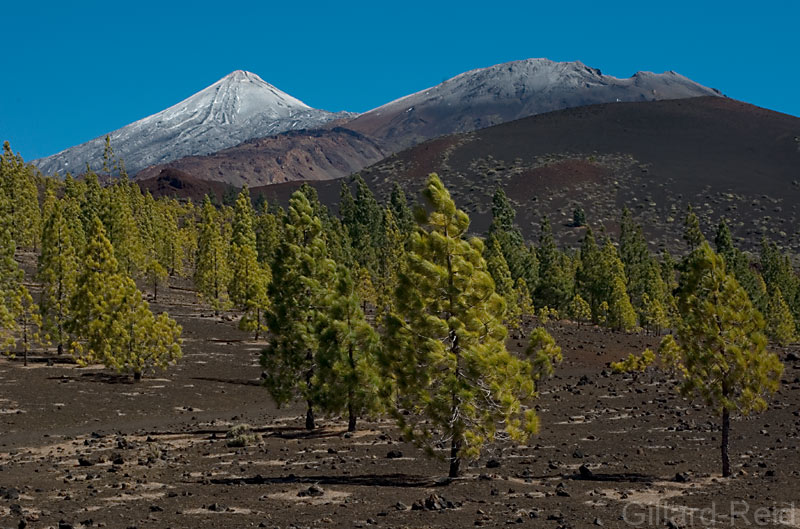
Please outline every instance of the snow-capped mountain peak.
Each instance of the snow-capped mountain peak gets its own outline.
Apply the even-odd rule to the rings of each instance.
[[[254,138],[264,137],[291,130],[315,127],[344,115],[312,108],[268,83],[252,72],[236,70],[199,92],[164,110],[109,133],[115,154],[123,160],[131,175],[152,164],[168,162],[185,156],[209,154]],[[88,162],[93,169],[101,166],[105,135],[34,162],[44,173],[82,172]]]

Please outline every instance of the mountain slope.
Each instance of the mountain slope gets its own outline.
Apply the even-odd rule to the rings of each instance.
[[[395,151],[434,137],[457,132],[466,132],[529,116],[566,108],[601,103],[625,101],[646,101],[720,95],[718,91],[703,86],[674,72],[660,74],[638,72],[628,79],[620,79],[606,75],[579,62],[556,62],[545,59],[527,59],[465,72],[436,86],[394,101],[363,114],[349,123],[348,127],[370,136]]]
[[[196,94],[165,110],[128,125],[110,133],[111,143],[116,156],[124,160],[129,174],[135,174],[146,167],[188,156],[209,154],[253,138],[268,136],[290,130],[316,127],[330,121],[352,115],[345,113],[337,114],[312,108],[267,83],[255,74],[239,70],[230,74]],[[33,162],[46,174],[84,171],[87,162],[97,170],[102,164],[105,135],[88,142]]]
[[[432,138],[451,133],[470,131],[545,112],[582,105],[607,102],[673,99],[707,95],[720,95],[717,91],[702,86],[674,72],[659,74],[640,72],[628,79],[619,79],[605,75],[578,62],[561,63],[542,59],[529,59],[466,72],[432,88],[404,97],[361,115],[349,122],[337,122],[338,126],[355,131],[359,135],[321,135],[313,132],[293,134],[290,141],[279,137],[266,139],[256,145],[246,144],[206,157],[181,159],[143,171],[137,178],[150,178],[168,168],[202,180],[223,180],[237,186],[245,184],[253,186],[297,180],[321,180],[342,177],[344,170],[357,171],[377,161],[380,153],[387,155]]]
[[[380,197],[387,198],[394,183],[399,183],[410,197],[416,198],[429,172],[438,172],[460,206],[472,214],[472,232],[484,233],[490,220],[491,195],[501,185],[518,209],[518,222],[528,240],[538,239],[541,215],[549,214],[558,238],[576,248],[584,230],[570,226],[574,206],[581,205],[594,228],[614,231],[621,207],[628,206],[641,221],[654,248],[661,246],[683,251],[682,231],[686,205],[692,203],[709,238],[713,238],[714,228],[721,218],[727,218],[734,234],[751,246],[767,236],[798,253],[800,244],[800,119],[726,98],[704,97],[667,101],[602,104],[547,113],[464,134],[445,136],[407,149],[361,171],[363,178]],[[314,182],[322,201],[337,208],[340,181]],[[251,191],[284,202],[298,184],[281,184]]]
[[[347,176],[370,164],[378,162],[386,156],[378,144],[361,134],[338,126],[330,129],[323,129],[285,132],[277,135],[248,141],[234,147],[205,156],[186,157],[171,163],[148,167],[136,174],[136,180],[141,181],[162,175],[181,174],[190,175],[192,179],[213,182],[222,182],[240,187],[244,184],[253,187],[292,181],[321,180]]]

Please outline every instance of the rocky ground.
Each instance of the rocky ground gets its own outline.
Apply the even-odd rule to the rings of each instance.
[[[20,360],[0,359],[0,528],[91,527],[125,528],[318,527],[489,527],[511,525],[551,528],[616,527],[800,527],[800,456],[800,362],[795,351],[780,352],[787,359],[783,385],[765,414],[733,421],[732,443],[734,479],[720,479],[718,420],[701,407],[676,395],[671,381],[656,373],[633,378],[609,373],[607,363],[656,343],[656,337],[619,334],[567,323],[550,325],[566,357],[556,376],[544,383],[538,405],[543,427],[530,446],[498,446],[470,465],[462,478],[448,482],[446,462],[429,459],[412,445],[403,442],[390,421],[361,422],[359,432],[349,435],[343,422],[330,417],[317,432],[304,432],[302,407],[276,408],[260,384],[259,350],[265,345],[248,340],[229,319],[213,317],[195,304],[190,292],[171,289],[168,309],[184,327],[185,357],[179,366],[136,383],[100,368],[82,368],[45,354],[25,369]],[[226,436],[232,427],[247,424],[252,430],[236,443]],[[526,340],[512,337],[509,346],[520,350]]]

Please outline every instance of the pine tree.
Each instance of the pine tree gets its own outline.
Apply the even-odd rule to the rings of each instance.
[[[641,226],[636,224],[629,209],[624,207],[620,222],[620,238],[619,255],[624,267],[626,279],[626,287],[632,304],[641,311],[643,305],[642,300],[643,296],[646,292],[651,299],[661,297],[661,292],[648,291],[648,275],[654,260],[648,249],[647,242],[643,234]]]
[[[688,246],[690,253],[694,252],[706,240],[700,228],[699,220],[691,205],[688,205],[687,210],[687,214],[684,223],[684,233],[683,237]]]
[[[591,228],[587,228],[581,245],[579,266],[576,272],[576,289],[581,296],[588,302],[593,316],[596,321],[600,305],[607,296],[605,285],[602,284],[602,276],[603,272],[601,258],[601,253],[594,236]]]
[[[775,286],[770,292],[766,313],[766,329],[768,336],[780,344],[784,346],[797,340],[797,331],[795,321],[790,309],[783,296],[779,287]]]
[[[230,270],[228,264],[228,252],[223,237],[218,219],[218,213],[206,195],[203,203],[199,228],[198,247],[194,280],[198,292],[214,309],[216,314],[228,306],[227,286],[230,278]]]
[[[730,415],[734,410],[744,414],[761,411],[767,408],[766,397],[778,389],[783,366],[776,355],[766,350],[767,341],[764,335],[765,321],[733,276],[726,271],[723,259],[714,253],[707,242],[702,242],[699,246],[689,268],[681,275],[679,303],[684,322],[677,331],[678,351],[672,355],[683,378],[680,388],[684,395],[698,398],[722,416],[721,452],[723,477],[731,474],[729,454]]]
[[[228,289],[232,303],[244,313],[240,321],[240,328],[254,333],[257,341],[260,333],[264,329],[262,323],[262,315],[267,307],[267,285],[269,281],[269,270],[258,262],[256,233],[253,226],[254,218],[248,187],[244,186],[235,203],[232,231],[231,256],[230,263],[231,277]]]
[[[525,352],[526,355],[531,361],[533,369],[531,374],[535,381],[551,377],[555,371],[555,367],[563,361],[563,357],[561,347],[557,345],[552,336],[547,332],[545,328],[540,326],[533,330],[530,340]]]
[[[24,366],[28,365],[28,353],[32,342],[44,343],[38,334],[42,324],[38,314],[38,308],[34,303],[29,291],[23,284],[24,275],[14,258],[16,246],[15,242],[11,235],[10,227],[14,222],[6,213],[0,219],[0,353],[7,354],[12,354],[18,338],[24,354]]]
[[[15,242],[11,235],[11,220],[7,213],[0,217],[0,351],[9,355],[16,344],[17,323],[20,291],[22,285],[23,274],[14,258],[16,247]]]
[[[730,230],[725,220],[724,219],[719,222],[715,238],[715,244],[717,253],[725,258],[727,266],[729,264],[729,258],[733,255],[735,248]]]
[[[267,266],[272,262],[281,237],[280,227],[282,222],[282,210],[279,209],[274,213],[270,210],[268,202],[264,201],[262,209],[255,222],[256,242],[259,263]]]
[[[776,288],[780,289],[784,300],[788,303],[794,314],[795,318],[800,318],[800,309],[795,302],[798,298],[798,293],[800,289],[800,281],[793,267],[789,256],[782,253],[775,243],[763,239],[761,247],[760,263],[764,281],[767,287],[767,291],[771,291]]]
[[[77,278],[75,291],[70,304],[70,317],[64,326],[75,338],[71,345],[72,352],[79,364],[101,363],[120,372],[131,372],[138,381],[149,368],[156,367],[163,369],[181,358],[181,327],[164,313],[155,318],[132,279],[120,270],[111,244],[99,219],[95,218],[89,231],[83,269]]]
[[[391,193],[389,206],[396,221],[398,227],[404,238],[407,238],[416,227],[412,210],[409,206],[404,192],[397,182],[395,182]]]
[[[38,193],[39,179],[32,165],[25,163],[21,156],[12,152],[9,142],[5,141],[3,149],[3,153],[0,157],[0,194],[5,196],[4,206],[10,216],[11,228],[18,247],[27,248],[37,251],[41,230],[41,213],[38,200]]]
[[[65,335],[64,325],[69,317],[69,302],[75,290],[76,273],[80,264],[73,243],[72,226],[67,223],[62,211],[65,201],[58,201],[52,191],[47,194],[46,203],[48,213],[43,227],[41,253],[38,260],[37,278],[41,283],[42,289],[39,307],[44,329],[55,341],[59,355],[63,353],[65,341],[69,338]]]
[[[539,281],[535,297],[538,304],[544,305],[557,309],[564,307],[572,297],[574,286],[573,278],[570,273],[572,264],[568,262],[568,257],[557,249],[549,219],[545,216],[542,221],[540,239],[537,254],[539,265]]]
[[[378,293],[374,285],[370,272],[367,268],[355,264],[354,275],[356,279],[356,293],[362,304],[362,311],[366,313],[368,308],[368,305],[377,306],[378,302]]]
[[[651,299],[647,293],[644,293],[642,300],[642,310],[640,313],[640,319],[642,326],[656,334],[660,334],[662,330],[669,325],[669,319],[668,310],[660,300],[656,298]]]
[[[623,277],[619,276],[615,276],[612,280],[612,289],[610,297],[608,300],[608,315],[606,321],[607,325],[620,331],[630,331],[635,330],[637,321],[636,313],[629,299]]]
[[[39,307],[35,304],[31,295],[25,286],[21,285],[15,298],[15,305],[11,311],[17,315],[17,328],[20,335],[20,341],[23,352],[24,366],[28,366],[28,355],[33,343],[45,345],[46,341],[41,335],[42,321],[39,311]]]
[[[519,310],[522,321],[525,317],[529,318],[535,316],[535,309],[527,283],[522,277],[516,280],[515,288],[517,305]]]
[[[299,190],[292,195],[284,228],[284,237],[277,250],[272,270],[273,280],[268,289],[271,304],[266,316],[267,327],[272,334],[272,339],[261,355],[261,362],[266,374],[264,383],[277,405],[283,405],[297,398],[303,399],[307,404],[306,429],[315,429],[314,409],[319,405],[317,401],[318,387],[315,379],[319,350],[318,324],[325,309],[325,297],[331,288],[335,279],[336,264],[329,258],[324,236],[322,222],[304,193]]]
[[[535,252],[531,251],[526,245],[519,227],[515,223],[516,211],[502,189],[498,187],[492,199],[492,221],[490,225],[488,235],[496,240],[499,245],[510,271],[512,279],[516,281],[522,277],[527,283],[530,290],[536,289],[539,279],[539,263]]]
[[[138,193],[138,186],[124,182],[119,182],[108,189],[105,195],[105,203],[101,219],[109,239],[115,252],[115,257],[121,268],[127,275],[136,276],[145,270],[145,248],[141,235],[139,223],[133,207],[132,194]],[[139,214],[138,219],[143,222],[145,217]]]
[[[581,227],[586,225],[586,216],[585,212],[579,204],[573,211],[573,227]]]
[[[510,270],[501,250],[500,246],[496,238],[492,235],[488,240],[485,248],[484,257],[486,261],[487,269],[495,284],[495,291],[502,296],[506,303],[506,321],[509,327],[513,329],[519,328],[521,315],[519,307],[517,303],[517,294]]]
[[[449,442],[450,477],[459,475],[462,459],[477,456],[485,444],[506,436],[517,441],[526,441],[537,429],[536,413],[523,405],[536,394],[531,364],[512,355],[505,349],[504,301],[496,292],[482,255],[483,245],[479,239],[466,240],[464,236],[469,226],[469,216],[457,208],[438,177],[432,173],[423,194],[428,206],[417,210],[419,229],[411,236],[410,247],[397,291],[397,311],[387,319],[387,337],[382,360],[385,378],[393,383],[396,407],[394,414],[405,434],[433,450],[438,441]]]
[[[579,323],[590,321],[592,318],[592,312],[589,303],[584,300],[579,294],[576,294],[570,302],[567,308],[567,313],[570,318]]]
[[[380,383],[377,361],[377,352],[379,345],[378,335],[369,324],[360,306],[361,302],[349,270],[343,266],[338,266],[336,283],[327,294],[324,304],[326,308],[320,315],[320,322],[317,331],[319,338],[319,349],[317,355],[317,369],[315,375],[315,399],[325,411],[332,412],[346,411],[348,416],[348,431],[356,431],[357,417],[380,410],[380,401],[377,389]]]
[[[394,310],[394,293],[397,287],[399,274],[404,260],[405,244],[407,237],[403,232],[397,222],[392,208],[387,207],[384,213],[383,229],[384,233],[382,246],[380,250],[379,259],[377,289],[377,320],[382,324],[385,316]]]

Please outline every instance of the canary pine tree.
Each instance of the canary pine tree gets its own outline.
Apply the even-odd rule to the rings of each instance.
[[[71,352],[79,364],[101,363],[120,372],[132,373],[137,381],[151,366],[163,369],[181,358],[180,326],[164,313],[155,318],[132,279],[118,266],[112,246],[99,219],[95,217],[88,234],[87,247],[83,258],[84,266],[77,278],[75,291],[70,304],[70,317],[65,326],[73,337]]]
[[[558,310],[564,307],[571,298],[574,284],[571,264],[568,257],[556,247],[551,225],[549,218],[545,217],[542,220],[539,245],[537,252],[539,267],[539,277],[535,296],[537,303]]]
[[[62,210],[67,199],[59,201],[50,190],[45,200],[47,215],[45,219],[42,235],[41,252],[38,259],[37,278],[43,287],[39,306],[44,330],[56,345],[59,356],[64,350],[64,345],[68,338],[65,333],[64,325],[69,317],[69,308],[70,300],[75,290],[76,278],[79,262],[73,242],[74,236],[71,232],[73,228],[66,220]]]
[[[504,298],[506,305],[506,321],[509,327],[513,329],[519,328],[521,323],[520,319],[521,317],[520,310],[517,301],[517,294],[510,270],[497,239],[493,235],[489,237],[485,247],[484,256],[486,261],[487,269],[495,284],[495,291]]]
[[[482,255],[484,246],[479,239],[464,239],[469,223],[469,216],[457,208],[438,176],[432,173],[423,192],[428,207],[417,209],[419,227],[410,240],[410,247],[397,289],[396,312],[387,318],[387,335],[381,361],[385,379],[393,382],[390,390],[395,404],[394,414],[404,433],[433,452],[438,443],[449,442],[449,476],[459,476],[462,459],[478,456],[483,446],[499,438],[509,438],[521,442],[527,441],[537,428],[537,418],[534,410],[524,405],[536,394],[531,363],[510,354],[505,347],[506,329],[503,323],[505,315],[504,300],[496,292]]]
[[[216,315],[228,306],[228,298],[227,287],[230,276],[230,271],[228,263],[228,252],[218,218],[219,214],[207,195],[202,206],[198,240],[198,246],[194,278],[194,282],[200,296],[214,308]]]
[[[284,228],[284,237],[276,252],[272,270],[273,279],[268,289],[270,307],[266,315],[267,326],[272,335],[269,345],[263,350],[260,361],[265,373],[264,384],[277,404],[282,405],[299,398],[306,402],[306,428],[312,430],[316,427],[314,410],[320,405],[317,399],[319,394],[316,378],[319,349],[318,325],[325,309],[325,296],[332,287],[335,279],[336,264],[328,256],[322,222],[304,193],[300,189],[291,196]]]
[[[23,283],[24,276],[15,259],[16,242],[11,235],[11,226],[14,221],[5,213],[0,219],[0,353],[7,354],[12,354],[18,339],[24,354],[24,362],[27,367],[28,353],[31,342],[36,341],[42,342],[39,338],[40,321],[37,308],[28,290]]]
[[[264,328],[262,321],[262,316],[267,307],[267,285],[269,281],[269,270],[258,261],[257,242],[254,226],[254,212],[252,208],[249,192],[246,185],[239,194],[235,203],[232,232],[230,268],[231,266],[231,277],[228,290],[232,301],[236,307],[243,312],[240,322],[240,329],[254,333],[257,341],[259,334]]]
[[[592,312],[589,303],[582,298],[580,294],[576,294],[570,302],[567,308],[567,315],[573,320],[579,323],[591,321],[592,317]]]
[[[781,345],[786,345],[797,340],[797,331],[795,321],[789,306],[784,299],[780,287],[774,286],[770,293],[765,314],[766,320],[766,331],[770,338],[771,338]]]
[[[730,418],[732,412],[747,414],[764,410],[767,406],[766,398],[778,389],[783,366],[776,355],[766,350],[765,322],[733,275],[726,271],[724,260],[712,250],[704,240],[697,248],[688,268],[681,274],[678,303],[683,318],[677,333],[677,343],[672,345],[672,359],[682,377],[680,389],[684,395],[701,399],[710,408],[721,415],[722,428],[721,443],[722,474],[726,477],[731,475],[729,452]]]
[[[324,301],[325,310],[320,313],[318,330],[319,342],[315,380],[316,400],[325,411],[336,413],[346,411],[348,418],[348,431],[356,431],[357,417],[380,410],[380,401],[378,391],[380,379],[377,361],[379,337],[367,321],[361,306],[361,302],[349,268],[339,265],[335,284],[328,292]]]
[[[21,156],[12,152],[9,142],[5,141],[3,148],[3,153],[0,157],[0,194],[5,196],[4,206],[9,216],[10,225],[17,247],[37,250],[41,231],[41,212],[38,200],[38,188],[39,178],[33,166],[25,163]]]
[[[384,316],[394,311],[394,293],[396,289],[399,275],[403,262],[403,257],[408,232],[403,232],[395,216],[393,208],[387,207],[384,212],[383,221],[383,243],[379,251],[377,293],[377,310],[376,319],[383,323]],[[405,204],[405,198],[402,194],[402,204]]]

